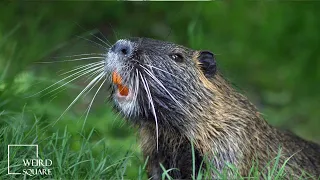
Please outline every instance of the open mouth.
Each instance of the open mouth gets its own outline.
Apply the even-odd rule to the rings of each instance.
[[[124,85],[122,82],[122,77],[115,71],[113,71],[112,74],[112,81],[115,86],[116,90],[116,97],[120,100],[128,100],[132,99],[132,90],[130,90],[128,86]]]

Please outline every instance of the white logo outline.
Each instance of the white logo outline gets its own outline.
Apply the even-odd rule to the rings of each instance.
[[[8,147],[8,174],[14,175],[21,174],[23,173],[16,173],[12,172],[11,174],[10,170],[10,147],[36,147],[36,158],[38,158],[38,153],[39,153],[38,149],[38,145],[34,144],[9,144]]]

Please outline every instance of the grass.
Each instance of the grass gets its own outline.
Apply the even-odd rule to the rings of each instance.
[[[1,142],[0,155],[2,159],[0,163],[0,174],[3,174],[2,178],[7,179],[19,179],[23,178],[32,179],[121,179],[131,179],[126,176],[128,166],[130,166],[130,159],[135,158],[133,152],[128,152],[121,158],[115,159],[110,148],[105,143],[104,138],[94,138],[95,129],[92,129],[87,135],[80,134],[81,139],[75,140],[68,131],[68,127],[48,134],[47,126],[43,126],[36,116],[34,117],[32,126],[26,124],[25,112],[21,112],[20,117],[12,118],[7,118],[5,125],[0,128],[0,138]],[[42,167],[52,169],[52,175],[48,176],[34,175],[35,176],[21,175],[4,175],[7,171],[7,144],[39,144],[39,157],[45,159],[50,159],[53,163],[51,167]],[[226,168],[221,172],[217,171],[213,165],[206,159],[206,167],[198,172],[196,177],[194,149],[191,143],[192,149],[193,167],[193,174],[192,179],[196,180],[211,179],[211,173],[217,173],[219,179],[282,179],[288,175],[284,173],[284,169],[289,158],[283,164],[279,164],[279,160],[281,156],[281,148],[278,154],[263,170],[259,170],[254,163],[249,173],[249,177],[242,177],[235,166],[228,164]],[[14,148],[10,150],[10,156],[11,162],[16,162],[22,159],[28,159],[33,152],[30,148],[23,147],[21,148]],[[137,175],[134,179],[147,179],[145,171],[147,160],[139,164]],[[172,179],[168,173],[176,168],[166,169],[160,164],[163,170],[162,179]],[[10,169],[11,172],[21,172],[25,167],[21,165],[16,167],[13,163]],[[78,141],[80,145],[78,149],[71,148],[74,141]],[[305,179],[302,176],[294,179]],[[231,171],[232,177],[228,176]],[[5,116],[3,112],[0,117]]]
[[[126,169],[129,163],[128,159],[133,158],[133,154],[129,152],[120,159],[114,159],[112,153],[107,146],[103,138],[94,140],[93,136],[96,130],[92,129],[87,135],[80,134],[81,139],[75,140],[68,131],[68,126],[62,131],[58,131],[48,134],[47,127],[45,127],[35,118],[32,126],[26,125],[26,119],[22,117],[19,118],[8,118],[10,119],[0,130],[1,150],[0,152],[2,160],[0,164],[0,173],[4,179],[20,179],[22,175],[6,175],[8,166],[7,163],[7,145],[11,144],[37,144],[39,147],[39,157],[45,159],[50,159],[53,163],[52,167],[48,167],[52,170],[52,176],[31,176],[26,178],[39,179],[45,179],[49,178],[58,179],[126,179]],[[11,162],[29,158],[30,150],[26,150],[26,146],[19,148],[13,148],[10,152],[10,156]],[[22,172],[23,166],[20,166],[11,168],[11,172]],[[80,147],[75,150],[72,147],[74,141],[78,141]],[[144,175],[143,171],[138,176],[141,180]],[[18,153],[20,151],[23,153]]]

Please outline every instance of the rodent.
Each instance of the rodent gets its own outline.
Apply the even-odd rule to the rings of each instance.
[[[284,170],[286,178],[302,176],[301,170],[305,171],[315,177],[320,177],[320,146],[316,144],[302,139],[292,133],[280,130],[268,124],[253,104],[243,95],[234,90],[218,71],[216,67],[216,60],[214,54],[209,51],[202,51],[194,50],[169,42],[139,37],[119,40],[109,49],[106,56],[105,71],[114,73],[110,80],[114,82],[113,100],[118,110],[122,112],[128,120],[138,126],[141,146],[144,156],[148,159],[147,168],[148,176],[154,179],[160,179],[163,171],[160,162],[165,169],[178,168],[168,172],[173,179],[191,179],[193,172],[191,141],[193,142],[195,157],[195,172],[198,172],[204,157],[220,172],[224,171],[228,163],[235,165],[242,176],[246,178],[254,162],[259,162],[257,166],[261,172],[267,173],[266,165],[276,157],[281,146],[281,155],[279,159],[278,168],[289,158]],[[232,178],[235,174],[230,170],[226,170],[227,177]],[[212,179],[219,178],[216,172],[212,172]],[[119,84],[126,88],[125,95],[123,89],[119,89]]]

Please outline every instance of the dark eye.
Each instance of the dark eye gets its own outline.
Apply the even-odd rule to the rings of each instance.
[[[173,53],[175,54],[170,54],[169,57],[173,60],[177,62],[183,62],[183,56],[182,55],[178,53]]]

